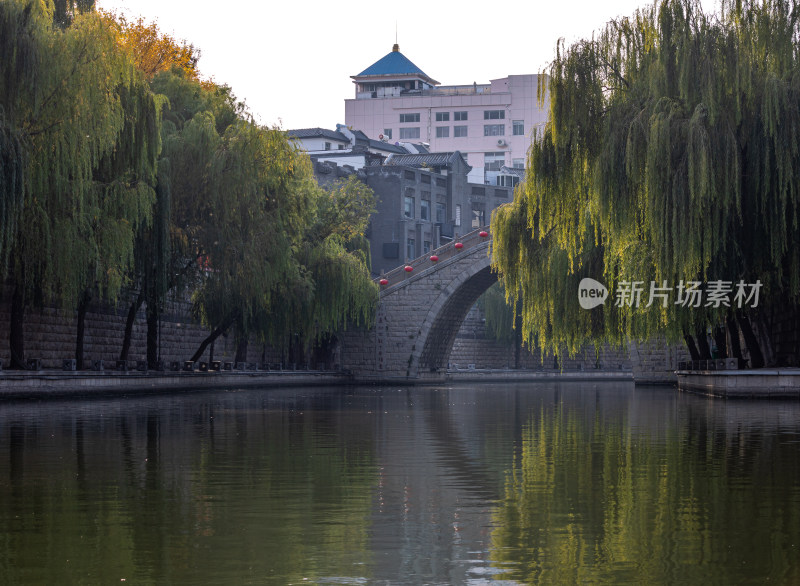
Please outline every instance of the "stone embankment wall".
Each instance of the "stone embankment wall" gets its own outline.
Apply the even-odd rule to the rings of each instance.
[[[524,369],[557,369],[565,372],[601,370],[606,371],[622,370],[633,371],[634,379],[640,382],[669,383],[676,381],[674,373],[680,361],[689,360],[688,350],[682,345],[671,345],[662,340],[655,340],[645,343],[631,343],[623,348],[603,347],[598,355],[593,347],[587,348],[574,357],[563,356],[559,364],[551,354],[545,354],[543,359],[539,349],[520,351],[520,367]],[[515,347],[487,338],[484,318],[476,305],[470,311],[457,335],[449,361],[450,367],[456,369],[496,369],[515,368]]]
[[[65,359],[74,358],[77,332],[77,312],[51,308],[29,309],[25,313],[25,359],[40,358],[44,368],[61,368]],[[129,303],[122,301],[116,306],[98,303],[91,306],[85,320],[84,358],[88,369],[93,360],[103,359],[112,369],[119,357],[122,345]],[[181,362],[190,358],[208,335],[209,330],[191,321],[188,302],[171,302],[162,317],[160,332],[160,356],[167,366],[174,361]],[[140,309],[132,333],[129,361],[145,360],[147,327],[144,309]],[[0,302],[0,358],[4,366],[10,363],[9,342],[10,302]],[[248,346],[247,362],[258,362],[281,363],[281,356],[274,351],[261,345],[252,341]],[[236,350],[233,336],[220,336],[213,345],[213,360],[232,361]],[[211,347],[204,354],[202,360],[211,360]]]

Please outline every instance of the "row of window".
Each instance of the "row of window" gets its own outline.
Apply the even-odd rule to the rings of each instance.
[[[504,124],[483,124],[483,136],[505,136],[506,132],[506,128]],[[420,133],[419,126],[400,128],[400,139],[420,138]],[[511,134],[514,136],[523,136],[525,133],[525,120],[513,120],[511,123]],[[463,138],[468,136],[467,126],[453,126],[453,138]],[[450,126],[436,126],[436,138],[450,138]],[[436,122],[448,122],[450,113],[448,112],[437,112],[436,117]],[[383,128],[383,135],[388,141],[392,139],[392,128]],[[410,114],[400,114],[400,122],[404,116],[413,116]],[[454,112],[457,114],[464,114],[464,120],[466,120],[466,112]],[[416,121],[419,122],[419,114],[412,115],[417,117]],[[439,120],[439,114],[443,115],[443,119]],[[499,113],[503,110],[497,110]]]
[[[406,241],[406,257],[409,259],[413,259],[417,257],[416,242],[416,238],[408,237]],[[479,227],[484,225],[485,221],[485,214],[483,210],[473,209],[472,212],[472,227]],[[461,206],[456,204],[455,213],[456,211],[455,226],[457,227],[461,227]],[[422,250],[422,254],[428,254],[432,251],[431,241],[423,240]]]
[[[414,219],[415,215],[415,198],[412,196],[404,196],[404,217],[410,219]],[[431,201],[429,200],[422,199],[420,203],[420,220],[431,220]],[[444,203],[437,202],[435,205],[435,222],[440,223],[445,223],[445,215],[446,208]]]
[[[468,121],[468,111],[453,111],[453,117],[454,121]],[[450,112],[436,112],[435,117],[437,122],[446,122],[450,121]]]
[[[505,136],[505,125],[501,124],[484,125],[484,136]],[[420,127],[402,127],[399,135],[400,139],[416,139],[420,138]],[[457,125],[453,127],[453,138],[468,137],[468,127],[465,125]],[[436,126],[436,138],[450,138],[450,126]],[[512,127],[512,135],[524,135],[524,121],[520,121],[514,120]],[[392,139],[392,129],[384,129],[383,135],[388,139]]]
[[[505,125],[499,124],[484,125],[484,136],[505,136]],[[406,127],[400,129],[400,139],[416,139],[420,138],[420,127]],[[458,125],[453,127],[453,138],[468,137],[468,127],[464,125]],[[450,126],[436,126],[436,138],[450,138]],[[513,128],[513,135],[524,135],[524,123],[521,121],[515,121]],[[391,140],[391,129],[384,129],[384,135]]]
[[[450,138],[450,126],[440,126],[436,128],[436,138]],[[468,135],[467,126],[453,126],[453,136],[457,138],[460,137],[467,137]]]
[[[416,243],[414,238],[407,238],[407,248],[406,255],[408,259],[413,259],[417,257],[416,250]],[[427,241],[423,241],[423,247],[422,254],[428,254],[432,250],[431,246],[431,242],[426,240]]]
[[[484,110],[484,120],[505,120],[505,110]],[[401,113],[399,116],[400,123],[416,123],[420,122],[420,113]],[[468,111],[456,111],[452,113],[454,121],[468,121]],[[435,112],[435,118],[437,122],[446,122],[450,121],[450,112]]]

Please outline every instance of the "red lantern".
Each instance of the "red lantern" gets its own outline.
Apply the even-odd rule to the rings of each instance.
[[[405,271],[409,273],[413,271],[413,267],[409,265],[406,265],[404,268]]]
[[[482,231],[478,233],[481,238],[485,238],[488,236],[488,232],[486,231]]]
[[[437,255],[432,255],[430,258],[431,261],[435,263],[436,262],[440,259],[439,258]]]
[[[463,243],[459,242],[456,242],[454,245],[455,248],[459,250],[463,248]]]
[[[381,286],[385,286],[389,283],[388,279],[384,278],[381,278],[379,282]]]

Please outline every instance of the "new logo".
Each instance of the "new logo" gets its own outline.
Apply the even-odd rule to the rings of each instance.
[[[602,283],[590,278],[583,278],[579,284],[578,293],[579,302],[582,308],[589,310],[604,303],[608,296],[608,290]]]

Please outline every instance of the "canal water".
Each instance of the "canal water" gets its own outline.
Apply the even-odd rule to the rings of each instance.
[[[800,584],[800,402],[713,400],[663,388],[607,383],[470,385],[226,391],[127,398],[7,403],[0,405],[0,584],[17,584],[723,584]]]

